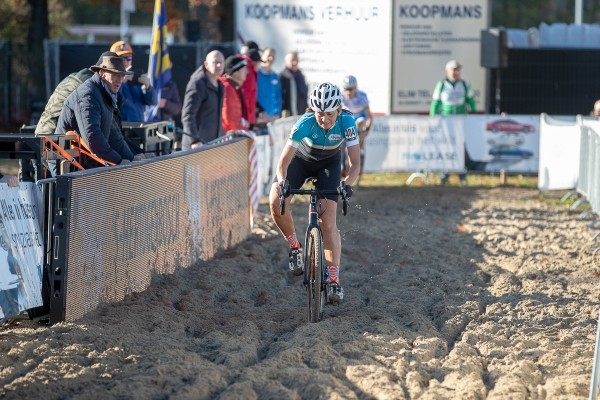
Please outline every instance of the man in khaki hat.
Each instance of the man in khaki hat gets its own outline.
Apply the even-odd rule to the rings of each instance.
[[[95,74],[71,93],[66,100],[57,124],[56,134],[64,134],[69,131],[75,131],[79,133],[84,144],[98,157],[109,162],[117,164],[134,160],[134,155],[127,144],[120,129],[121,121],[119,108],[122,98],[118,93],[126,76],[131,76],[132,72],[127,71],[122,58],[113,52],[105,52],[100,57],[97,63],[89,68]],[[98,163],[90,159],[84,162],[85,168],[97,167]],[[141,159],[144,155],[135,157]]]

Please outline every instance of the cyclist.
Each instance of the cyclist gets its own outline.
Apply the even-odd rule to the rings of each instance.
[[[342,110],[342,94],[336,85],[326,82],[320,84],[313,89],[309,98],[309,109],[293,126],[288,140],[279,158],[276,175],[270,194],[270,208],[273,219],[290,246],[289,261],[289,269],[296,275],[301,275],[304,269],[301,245],[297,237],[291,211],[281,215],[279,204],[279,194],[286,196],[286,208],[290,205],[289,189],[299,189],[309,177],[317,177],[316,189],[321,190],[335,190],[339,185],[341,178],[340,168],[342,144],[347,143],[350,165],[348,173],[344,180],[347,193],[351,195],[351,186],[357,178],[360,170],[360,155],[356,123],[349,112]],[[327,287],[329,298],[334,304],[343,298],[344,294],[339,278],[341,250],[341,238],[336,222],[336,216],[338,195],[331,195],[319,200],[320,210],[320,222],[323,235],[323,247],[329,278]]]
[[[344,96],[343,101],[343,107],[351,112],[356,122],[359,134],[360,154],[360,159],[361,165],[357,185],[362,176],[364,168],[365,148],[365,140],[369,133],[373,120],[369,105],[369,101],[366,93],[358,89],[357,84],[357,79],[353,75],[349,75],[344,78],[343,85],[343,92]],[[346,165],[344,165],[345,170]]]

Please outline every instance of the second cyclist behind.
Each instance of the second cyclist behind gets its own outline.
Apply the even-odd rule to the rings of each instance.
[[[356,122],[359,134],[360,152],[360,160],[361,164],[358,181],[360,181],[364,170],[365,150],[365,140],[369,133],[373,120],[369,105],[369,101],[366,93],[358,89],[357,80],[353,75],[349,75],[344,78],[343,87],[343,107],[351,112]],[[348,168],[345,164],[344,168]]]
[[[270,194],[270,208],[273,219],[290,246],[289,261],[289,268],[296,275],[302,275],[304,266],[301,244],[297,236],[291,212],[281,214],[279,206],[279,193],[288,193],[289,188],[296,189],[301,188],[307,179],[313,177],[317,177],[316,190],[334,190],[339,187],[341,176],[340,166],[342,153],[342,144],[346,143],[349,156],[349,170],[344,180],[348,197],[352,192],[351,185],[357,180],[360,170],[360,156],[357,127],[351,114],[342,110],[342,94],[336,85],[326,82],[320,84],[313,89],[309,98],[309,110],[295,123],[278,161],[276,176],[277,181],[273,183]],[[336,220],[338,195],[330,195],[320,200],[320,225],[322,230],[325,261],[329,272],[328,291],[329,298],[334,304],[343,299],[344,293],[339,277],[341,250],[341,239]],[[285,199],[288,210],[291,197]]]

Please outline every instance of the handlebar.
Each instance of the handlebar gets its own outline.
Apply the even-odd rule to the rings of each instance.
[[[349,202],[345,188],[345,182],[342,180],[339,187],[334,190],[302,189],[289,189],[289,194],[292,195],[296,194],[303,195],[315,195],[319,196],[334,195],[339,195],[342,199],[342,207],[343,215],[346,216]],[[283,216],[285,212],[285,196],[282,194],[279,195],[280,207],[280,212]]]

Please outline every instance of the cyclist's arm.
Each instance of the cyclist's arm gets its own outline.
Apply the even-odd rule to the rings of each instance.
[[[361,146],[357,145],[347,147],[348,154],[349,158],[349,163],[350,167],[347,175],[345,179],[344,179],[346,183],[352,186],[358,178],[360,170],[360,147]]]
[[[280,182],[284,181],[287,177],[287,171],[290,164],[296,152],[296,148],[292,147],[289,143],[285,145],[278,162],[276,174],[277,174],[277,181]]]

